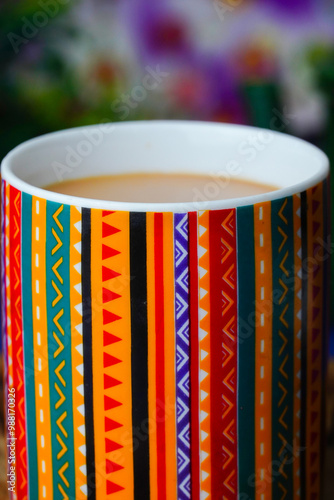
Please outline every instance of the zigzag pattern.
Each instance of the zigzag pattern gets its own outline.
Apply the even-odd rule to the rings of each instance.
[[[201,500],[211,500],[211,447],[210,424],[210,273],[209,250],[209,211],[199,212],[199,246],[198,250],[199,260],[199,326],[200,348],[200,474]]]
[[[301,391],[301,347],[302,325],[302,282],[301,278],[302,268],[302,245],[301,222],[301,199],[300,194],[293,196],[294,228],[294,259],[295,273],[294,308],[294,399],[294,445],[298,451],[294,454],[295,458],[293,466],[294,472],[294,496],[296,499],[300,497],[300,459],[299,455],[300,443],[300,429]]]
[[[221,390],[223,402],[223,434],[222,438],[223,460],[222,496],[227,500],[236,498],[237,492],[237,375],[237,294],[236,271],[236,231],[235,210],[223,212],[224,218],[221,224],[221,243],[222,261],[221,259],[223,277],[221,281],[222,301],[222,318],[223,322],[222,341],[222,372]]]
[[[321,397],[322,387],[321,377],[322,361],[322,343],[323,321],[321,310],[322,306],[323,274],[321,269],[321,265],[318,260],[309,275],[309,292],[308,303],[309,307],[308,326],[308,349],[311,354],[308,364],[307,371],[308,382],[307,433],[308,433],[307,440],[308,448],[306,453],[307,457],[307,478],[309,487],[307,489],[307,498],[312,499],[319,498],[320,494],[320,465],[321,433],[321,407],[322,401]],[[316,256],[319,249],[319,241],[323,236],[323,204],[322,193],[323,185],[320,184],[307,192],[308,204],[308,232],[309,236],[308,247],[308,252],[309,256]]]
[[[189,275],[188,260],[188,214],[175,214],[174,219],[175,261],[175,305],[176,327],[176,377],[177,417],[177,428],[178,496],[178,500],[190,499],[190,491],[191,487],[190,478],[190,390],[189,386],[190,380],[190,350],[189,327],[189,288],[188,279]]]
[[[74,446],[75,458],[76,496],[77,500],[84,500],[87,496],[86,444],[86,434],[84,408],[83,346],[82,309],[81,263],[81,208],[77,207],[71,207],[70,253],[71,315],[72,345],[72,373],[73,395],[72,394],[73,408]],[[59,260],[52,269],[58,278],[62,279],[58,274]],[[60,352],[64,348],[60,339],[56,338]]]
[[[63,344],[65,332],[61,324],[61,319],[64,313],[62,300],[63,296],[60,289],[64,282],[62,275],[62,268],[61,264],[63,260],[62,256],[58,254],[63,245],[62,238],[64,230],[59,218],[64,208],[63,204],[55,210],[52,217],[55,224],[52,228],[52,233],[55,239],[55,243],[51,252],[55,262],[51,269],[53,274],[51,281],[53,287],[56,293],[56,297],[52,302],[53,321],[55,328],[52,335],[55,339],[58,347],[54,351],[53,356],[57,366],[54,371],[57,378],[54,389],[56,390],[58,399],[55,405],[55,412],[56,424],[58,428],[56,432],[56,438],[60,446],[60,450],[57,455],[57,460],[60,462],[55,466],[58,468],[57,485],[58,489],[66,494],[65,488],[68,489],[70,485],[65,473],[69,465],[67,456],[68,448],[67,444],[68,432],[66,421],[67,417],[66,404],[66,382],[62,375],[62,370],[65,366],[66,361],[65,356],[64,344]]]
[[[279,452],[278,457],[281,463],[278,480],[278,486],[282,492],[281,500],[284,499],[287,493],[287,482],[289,479],[287,471],[284,467],[287,457],[285,448],[287,443],[286,434],[288,430],[288,426],[284,420],[284,416],[288,410],[288,406],[286,399],[289,389],[289,384],[288,375],[284,370],[288,357],[288,345],[291,341],[289,338],[289,325],[286,321],[285,316],[290,304],[286,302],[286,288],[282,279],[279,282],[282,289],[282,293],[279,302],[280,311],[281,313],[279,319],[280,323],[279,328],[279,335],[282,340],[282,344],[278,354],[280,359],[280,366],[279,371],[282,376],[279,379],[278,385],[281,392],[282,396],[278,404],[280,413],[279,421],[280,425],[278,435],[282,443],[282,446]],[[288,257],[287,243],[288,237],[286,233],[288,221],[284,214],[284,210],[287,204],[287,199],[285,199],[279,211],[280,225],[277,229],[283,239],[278,250],[280,258],[280,262],[279,266],[283,273],[289,275],[283,265]]]
[[[22,312],[21,309],[22,297],[21,278],[21,234],[20,230],[21,222],[21,193],[14,188],[10,186],[10,233],[11,291],[12,335],[12,345],[15,355],[13,358],[13,373],[14,385],[16,388],[17,413],[16,418],[17,431],[16,435],[17,439],[16,460],[17,471],[20,471],[20,479],[19,487],[20,497],[23,500],[27,499],[27,465],[26,442],[26,434],[25,429],[26,425],[25,412],[25,398],[23,360]]]

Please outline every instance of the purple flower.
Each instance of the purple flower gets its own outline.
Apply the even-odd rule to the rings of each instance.
[[[315,4],[315,0],[260,0],[266,7],[271,6],[275,7],[278,10],[286,13],[300,15],[304,15],[302,14],[308,15],[314,6]]]

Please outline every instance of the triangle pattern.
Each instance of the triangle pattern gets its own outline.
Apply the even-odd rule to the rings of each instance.
[[[103,345],[106,346],[110,345],[117,342],[121,341],[121,338],[118,337],[112,334],[105,331],[103,333]]]
[[[102,297],[103,303],[106,303],[121,297],[121,295],[117,294],[117,293],[105,288],[103,288],[102,291]]]
[[[112,226],[105,222],[102,222],[102,237],[105,238],[109,236],[113,235],[121,231],[118,229]]]
[[[120,470],[124,469],[124,467],[120,465],[119,465],[112,461],[108,459],[106,459],[106,473],[108,474],[112,474],[110,473],[116,472]]]
[[[107,267],[103,266],[102,269],[102,280],[103,282],[114,278],[121,275],[117,272],[112,270]]]
[[[124,490],[124,487],[118,485],[108,480],[107,481],[107,495],[112,495],[110,494],[116,493],[120,491]]]
[[[112,366],[121,362],[119,359],[105,352],[103,358],[104,368],[106,368],[110,366]]]
[[[124,425],[119,423],[107,417],[105,417],[105,432],[108,432],[121,427]]]
[[[113,211],[103,210],[102,213],[102,217],[104,217],[114,214],[112,213],[116,213]]]
[[[111,409],[115,408],[122,405],[123,404],[119,402],[110,397],[105,395],[104,398],[104,407],[105,411],[107,411]]]
[[[118,220],[113,211],[106,211],[102,213],[103,218],[101,230],[103,239],[101,249],[102,263],[106,262],[102,267],[102,302],[105,306],[102,310],[102,322],[104,326],[108,324],[111,331],[103,331],[103,369],[104,411],[110,413],[104,414],[104,425],[105,439],[105,453],[108,454],[123,448],[122,428],[123,424],[122,416],[123,412],[122,378],[112,376],[113,372],[108,369],[123,362],[120,340],[122,340],[117,331],[120,325],[121,316],[111,311],[111,304],[116,300],[114,311],[118,311],[122,296],[118,292],[115,281],[107,282],[121,275],[121,256],[121,252],[114,248],[119,238],[118,234],[121,230],[113,222]],[[116,454],[105,457],[105,473],[109,475],[124,469],[124,465],[117,463]],[[126,484],[120,485],[121,479],[116,475],[116,482],[107,479],[105,494],[107,498],[125,489]],[[106,261],[113,258],[117,260]],[[109,263],[114,261],[114,265]]]
[[[118,320],[122,318],[121,317],[107,310],[103,310],[103,325],[106,325],[113,322]]]
[[[102,260],[105,260],[109,258],[117,255],[121,253],[120,252],[104,244],[102,246]]]
[[[122,448],[123,446],[118,444],[115,442],[107,438],[105,440],[105,445],[106,453],[109,453],[117,450]]]
[[[122,383],[116,379],[106,374],[104,374],[104,388],[105,390],[118,385]]]
[[[312,214],[314,215],[317,210],[318,209],[320,204],[317,200],[313,199],[312,202]]]

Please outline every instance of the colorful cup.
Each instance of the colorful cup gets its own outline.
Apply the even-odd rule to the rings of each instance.
[[[11,498],[37,500],[108,500],[320,499],[324,432],[323,415],[328,323],[329,231],[328,161],[324,154],[309,144],[285,135],[246,127],[190,122],[150,122],[88,127],[47,135],[20,145],[2,163],[2,197],[3,341],[6,360],[5,379],[6,384],[9,478],[14,484]],[[189,203],[150,204],[95,201],[52,193],[40,188],[58,180],[113,172],[160,171],[216,174],[211,183]],[[231,200],[210,201],[216,182],[227,184],[234,176],[281,187],[268,194]]]

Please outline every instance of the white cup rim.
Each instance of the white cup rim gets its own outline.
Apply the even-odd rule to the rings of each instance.
[[[235,125],[206,122],[164,120],[160,121],[142,121],[105,124],[74,128],[48,134],[27,141],[16,147],[3,159],[1,167],[2,178],[12,186],[25,193],[59,203],[81,207],[120,211],[149,212],[184,212],[208,210],[230,209],[283,198],[305,191],[326,179],[329,174],[329,159],[320,149],[302,140],[283,133],[241,125]],[[35,169],[34,179],[47,178],[48,174],[53,175],[55,162],[64,165],[59,161],[65,146],[73,149],[76,144],[92,141],[93,135],[102,134],[102,145],[96,145],[92,153],[106,161],[105,157],[112,153],[114,148],[122,159],[118,168],[122,168],[122,162],[138,162],[142,156],[141,163],[133,163],[128,173],[148,162],[149,171],[154,171],[155,162],[161,172],[172,171],[168,166],[182,156],[184,164],[184,172],[196,173],[191,169],[193,164],[196,172],[203,173],[200,157],[205,155],[213,165],[213,173],[219,167],[220,161],[227,165],[239,162],[247,173],[239,178],[259,182],[265,176],[264,183],[282,186],[275,191],[254,196],[221,200],[210,200],[179,203],[143,203],[106,201],[65,195],[49,191],[28,182],[26,178],[32,161]],[[246,164],[247,139],[266,136],[266,141],[260,146],[248,147],[249,158],[254,150],[258,152],[256,162],[253,167]],[[89,168],[90,158],[84,157],[80,165],[82,171]],[[88,176],[78,174],[79,170],[68,173],[72,178]],[[238,159],[233,159],[233,150]],[[53,178],[50,184],[58,179]],[[268,170],[269,162],[272,170]],[[270,183],[270,178],[276,181]]]

